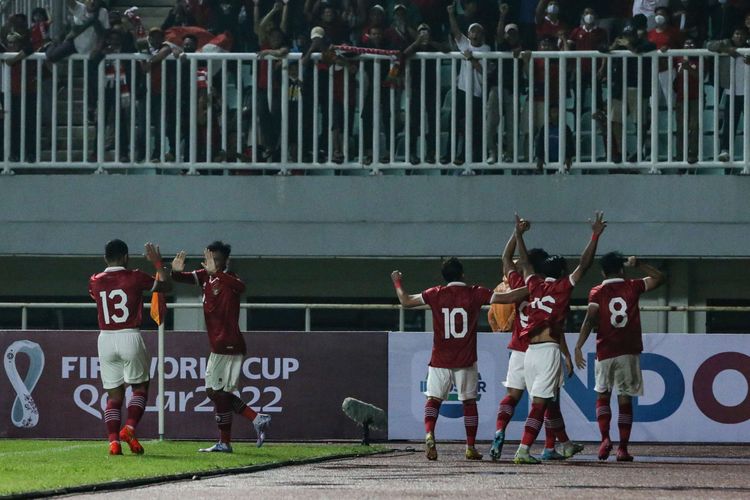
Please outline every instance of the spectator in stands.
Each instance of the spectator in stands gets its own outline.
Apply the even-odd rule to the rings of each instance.
[[[536,31],[537,43],[545,38],[553,38],[557,40],[562,36],[566,36],[569,30],[569,26],[565,22],[560,19],[560,4],[558,0],[540,0],[536,8],[535,16],[536,24]]]
[[[187,0],[177,0],[174,7],[171,8],[167,16],[161,25],[161,29],[165,31],[170,28],[174,27],[191,26],[196,26],[197,22],[190,11],[188,9]]]
[[[282,4],[274,2],[272,9],[260,20],[259,0],[254,0],[254,7],[255,31],[260,44],[257,85],[256,102],[258,118],[260,125],[261,143],[264,149],[262,156],[263,161],[280,161],[281,108],[281,98],[282,59],[289,53],[289,49],[285,34],[287,25],[288,4]],[[269,98],[269,76],[271,80],[271,89]],[[276,24],[276,19],[280,14],[280,24]]]
[[[317,121],[320,113],[324,124],[322,131],[327,131],[326,125],[328,120],[327,91],[323,92],[323,85],[327,90],[328,66],[323,60],[316,64],[312,59],[314,54],[321,54],[327,51],[331,41],[327,38],[324,28],[317,26],[311,29],[310,38],[310,44],[301,60],[303,67],[303,96],[314,96],[315,89],[314,84],[314,73],[318,72],[318,101],[305,102],[303,109],[303,159],[310,162],[315,158],[312,154],[312,149],[314,145],[313,135],[316,130],[314,125]],[[317,137],[318,141],[317,148],[327,147],[327,139],[322,141]],[[317,128],[317,135],[321,135],[321,130]],[[328,137],[326,132],[324,139]]]
[[[554,108],[550,107],[549,114],[549,119],[547,123],[547,132],[543,126],[538,129],[535,139],[535,158],[537,171],[541,172],[546,162],[545,155],[548,150],[548,158],[550,163],[555,163],[560,161],[561,153],[559,148],[560,144],[559,111],[558,107]],[[573,133],[569,126],[565,125],[564,139],[565,143],[565,149],[563,163],[565,172],[568,172],[571,166],[574,153],[575,143],[573,139]]]
[[[568,40],[568,49],[580,51],[599,51],[607,47],[608,33],[598,26],[597,14],[592,7],[585,8],[581,17],[581,24],[570,32]],[[604,122],[605,116],[602,88],[597,78],[592,89],[593,60],[589,58],[582,58],[581,63],[581,90],[583,95],[588,88],[594,93],[598,117],[600,121]],[[595,70],[599,72],[606,69],[606,61],[600,59]],[[585,107],[589,102],[585,101],[581,104]]]
[[[387,27],[385,9],[379,4],[375,4],[369,9],[366,21],[364,24],[361,35],[359,38],[359,43],[367,43],[369,35],[369,30],[373,27],[379,28],[381,35]]]
[[[444,41],[449,32],[448,27],[448,18],[445,8],[445,0],[411,0],[410,4],[415,7],[417,16],[423,23],[428,25],[430,30],[430,36],[431,40]]]
[[[391,48],[397,50],[404,50],[417,38],[417,32],[409,23],[407,17],[407,9],[404,4],[398,3],[393,7],[393,17],[390,26],[386,26],[384,33],[386,44]]]
[[[705,0],[672,0],[670,3],[670,8],[673,12],[672,17],[672,23],[680,32],[683,39],[691,38],[696,45],[707,38],[707,25],[704,21],[707,17],[708,13]]]
[[[413,61],[409,63],[411,68],[411,97],[409,104],[411,108],[410,115],[411,120],[410,145],[411,162],[415,164],[419,163],[417,144],[421,144],[422,126],[424,130],[425,162],[435,163],[436,104],[440,99],[440,93],[436,86],[437,81],[436,70],[438,64],[437,60],[425,60],[423,73],[421,61]],[[417,29],[418,33],[417,40],[404,50],[404,56],[408,58],[419,52],[448,52],[451,48],[446,44],[433,39],[430,26],[426,23],[421,23]],[[422,110],[421,97],[424,92],[424,110]],[[424,80],[424,87],[421,85]]]
[[[482,66],[479,60],[473,56],[474,53],[489,52],[490,48],[485,42],[484,34],[485,30],[481,24],[475,23],[470,26],[466,36],[460,31],[455,14],[455,2],[447,8],[452,37],[459,51],[463,54],[464,58],[461,63],[458,79],[456,95],[456,118],[463,122],[458,128],[464,137],[464,152],[463,156],[467,162],[482,161],[481,155],[482,139],[482,117],[483,113],[482,100]],[[468,157],[466,153],[469,135],[471,137],[472,151],[472,157]],[[471,107],[471,121],[467,120],[468,109],[466,108],[467,94]],[[459,156],[457,162],[462,162]]]
[[[105,123],[106,131],[105,150],[110,151],[116,151],[116,141],[119,141],[119,149],[120,157],[116,159],[127,163],[130,159],[128,153],[130,149],[129,139],[131,111],[131,88],[132,82],[131,65],[125,61],[107,59],[104,64],[105,91],[104,96]],[[115,29],[110,29],[103,40],[102,45],[96,52],[93,60],[98,63],[104,59],[105,55],[123,53],[123,32]],[[119,108],[119,138],[116,138],[117,109]]]
[[[700,88],[698,69],[699,57],[677,57],[674,61],[676,73],[675,83],[676,103],[677,141],[677,159],[693,164],[698,161],[698,133],[699,107],[698,103]],[[683,44],[683,49],[696,49],[696,43],[694,39],[686,38]],[[687,145],[684,141],[685,125],[687,121]],[[685,115],[685,106],[687,106],[687,115]],[[687,95],[685,92],[687,86]]]
[[[210,30],[214,27],[217,15],[216,10],[216,4],[214,0],[185,0],[185,4],[187,12],[193,18],[195,25],[205,29]]]
[[[110,28],[108,11],[102,4],[102,0],[86,0],[85,3],[75,0],[67,0],[68,11],[73,21],[73,25],[70,31],[62,43],[50,45],[47,51],[47,58],[51,63],[55,63],[73,54],[90,55],[98,45],[106,30]]]
[[[365,97],[363,107],[361,112],[363,128],[364,151],[363,164],[368,165],[373,162],[373,153],[375,153],[382,163],[389,161],[390,126],[391,89],[386,84],[386,79],[389,73],[391,62],[385,58],[375,61],[365,61],[365,81],[360,81],[360,85],[365,85]],[[362,45],[367,48],[391,50],[392,48],[384,37],[383,27],[378,25],[371,25],[366,40]],[[385,138],[385,142],[380,142],[379,151],[373,151],[374,144],[373,135],[376,119],[379,123],[378,130]],[[380,87],[379,101],[375,101],[375,87]],[[380,65],[379,78],[375,79],[375,65]],[[350,93],[356,93],[356,87],[350,87]]]
[[[34,52],[39,51],[44,47],[51,42],[50,30],[51,22],[46,9],[41,7],[36,7],[32,12],[31,16],[32,20],[31,31],[31,42]]]
[[[640,14],[646,17],[647,23],[647,29],[650,30],[656,26],[655,17],[657,8],[668,6],[670,0],[634,0],[633,2],[632,13],[633,17]]]
[[[744,108],[745,86],[745,74],[750,64],[750,55],[743,56],[738,53],[738,49],[747,48],[748,30],[742,25],[734,30],[730,39],[708,42],[708,50],[729,56],[720,58],[718,80],[719,86],[725,94],[721,135],[721,151],[718,157],[720,161],[727,162],[734,157],[734,152],[729,150],[730,142],[730,123],[733,124],[734,135],[736,134],[740,116]],[[732,80],[730,65],[734,65],[734,79]],[[733,95],[734,106],[731,105]]]
[[[648,35],[648,39],[657,46],[658,50],[664,53],[671,49],[679,49],[682,45],[682,37],[679,30],[670,24],[671,16],[668,7],[656,7],[654,20],[655,28],[649,31]],[[663,97],[667,103],[674,102],[673,97],[673,82],[674,74],[669,71],[669,62],[667,57],[660,57],[658,63],[658,76],[659,84]]]
[[[350,30],[346,23],[343,22],[339,11],[331,0],[305,0],[305,15],[311,26],[319,26],[324,29],[326,38],[334,44],[350,43],[349,35]]]
[[[15,52],[19,54],[5,61],[10,67],[10,79],[11,107],[10,112],[11,128],[10,139],[11,145],[10,160],[16,162],[21,160],[22,130],[24,135],[24,159],[29,162],[33,162],[36,140],[36,104],[37,68],[36,64],[27,64],[22,61],[34,52],[31,39],[31,34],[27,27],[26,15],[21,14],[15,14],[10,24],[12,28],[5,36],[5,45],[8,52]],[[26,81],[24,87],[23,76],[23,68],[26,64]]]

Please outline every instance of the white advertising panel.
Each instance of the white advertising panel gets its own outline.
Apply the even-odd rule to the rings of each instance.
[[[634,420],[630,441],[667,442],[750,442],[750,337],[744,335],[646,334],[641,362],[644,380],[644,396],[633,399]],[[433,334],[392,332],[389,336],[389,439],[424,439],[424,390]],[[478,334],[479,400],[479,424],[478,439],[489,440],[494,435],[497,406],[505,393],[504,381],[508,365],[510,334]],[[561,391],[561,406],[568,434],[573,440],[596,441],[600,439],[595,410],[594,371],[595,336],[593,334],[582,350],[588,361],[586,369],[576,371],[566,382]],[[436,429],[437,439],[465,439],[461,405],[452,394],[441,407]],[[529,407],[529,398],[525,395],[518,407],[505,435],[512,440],[520,439]],[[617,440],[617,402],[613,395],[611,434],[613,440]],[[567,341],[572,351],[578,334],[567,334]]]

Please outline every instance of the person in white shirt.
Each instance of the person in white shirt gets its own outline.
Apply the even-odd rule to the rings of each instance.
[[[50,62],[55,63],[73,54],[90,55],[96,49],[106,30],[110,28],[108,10],[102,6],[102,0],[87,0],[83,2],[75,0],[67,0],[68,14],[72,20],[72,29],[61,44],[52,44],[47,51],[47,57]]]

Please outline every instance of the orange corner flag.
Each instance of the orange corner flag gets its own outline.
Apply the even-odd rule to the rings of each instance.
[[[165,321],[167,308],[166,305],[166,301],[163,293],[157,292],[153,292],[152,295],[150,313],[151,318],[155,321],[157,325],[161,325]]]

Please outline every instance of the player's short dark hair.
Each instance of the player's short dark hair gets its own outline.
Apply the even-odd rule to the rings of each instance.
[[[119,239],[113,239],[106,243],[105,248],[105,260],[109,262],[117,261],[122,259],[129,254],[129,250],[127,244],[123,241]]]
[[[567,272],[567,264],[564,258],[559,255],[551,255],[541,265],[543,274],[548,277],[559,279]]]
[[[542,272],[542,264],[550,255],[544,250],[540,248],[533,248],[528,251],[528,260],[534,271],[534,272],[538,273]]]
[[[464,272],[462,263],[455,257],[450,257],[443,262],[441,270],[442,275],[446,282],[451,283],[449,282],[460,281],[463,277]]]
[[[623,271],[624,264],[627,259],[619,252],[609,252],[601,257],[599,261],[601,267],[604,274],[608,276],[613,275],[617,275]]]
[[[225,243],[219,240],[217,240],[208,245],[207,249],[213,252],[217,252],[223,255],[225,259],[229,259],[231,252],[231,245]]]

